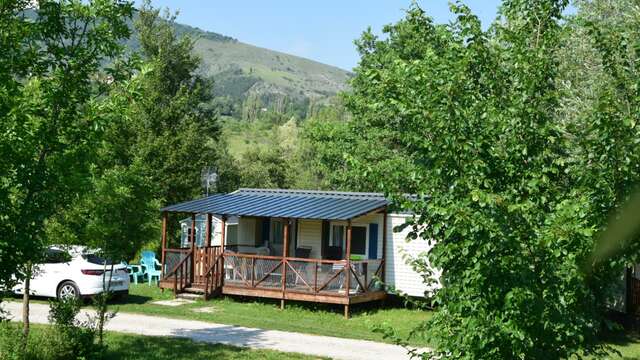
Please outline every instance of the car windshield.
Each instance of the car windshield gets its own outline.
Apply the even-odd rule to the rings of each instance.
[[[111,260],[105,259],[95,254],[83,254],[82,257],[87,261],[93,264],[103,265],[104,264],[111,265],[115,263]]]

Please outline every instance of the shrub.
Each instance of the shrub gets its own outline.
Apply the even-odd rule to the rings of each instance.
[[[91,359],[96,357],[99,353],[100,347],[95,342],[96,332],[95,321],[89,318],[85,321],[81,321],[77,319],[80,309],[80,301],[75,299],[66,299],[58,301],[51,301],[50,306],[49,321],[54,325],[45,332],[46,336],[40,341],[32,340],[32,345],[37,346],[41,344],[42,348],[38,352],[39,357],[43,360],[82,359]]]

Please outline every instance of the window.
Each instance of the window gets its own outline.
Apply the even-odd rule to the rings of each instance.
[[[345,228],[347,228],[343,225],[332,225],[332,230],[330,242],[330,246],[338,246],[344,248],[345,232]]]
[[[351,252],[351,254],[360,255],[366,256],[367,252],[367,228],[362,226],[352,226]]]
[[[367,243],[368,231],[366,226],[360,226],[352,225],[351,238],[351,255],[358,255],[367,256]],[[331,234],[329,244],[329,246],[333,246],[340,247],[344,256],[346,252],[346,234],[347,226],[334,224],[331,227]]]
[[[62,250],[52,249],[48,249],[45,255],[45,264],[65,263],[70,261],[71,260],[71,256],[66,252]]]
[[[95,254],[83,254],[82,256],[87,262],[98,265],[104,265],[106,262],[106,265],[111,265],[116,263],[111,260],[105,259]]]

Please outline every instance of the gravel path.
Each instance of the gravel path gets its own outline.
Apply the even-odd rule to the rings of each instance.
[[[354,360],[383,359],[391,360],[400,359],[409,359],[406,349],[398,346],[370,341],[328,337],[273,330],[267,330],[189,320],[175,319],[127,313],[119,313],[107,325],[107,330],[121,332],[152,336],[169,336],[189,338],[195,341],[213,343],[220,343],[242,347],[277,350],[287,352],[294,352],[337,359]],[[31,304],[30,311],[31,322],[44,324],[48,322],[48,306],[43,304]],[[6,302],[1,305],[12,316],[15,321],[20,321],[22,312],[21,304],[17,302]],[[82,310],[82,317],[89,312]]]

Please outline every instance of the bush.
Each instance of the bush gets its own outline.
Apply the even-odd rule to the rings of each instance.
[[[96,333],[96,328],[92,319],[88,319],[85,321],[76,320],[80,310],[80,301],[75,299],[66,299],[58,301],[51,301],[50,306],[49,321],[54,325],[45,332],[45,336],[39,341],[31,338],[33,347],[42,347],[38,352],[38,357],[43,360],[82,359],[91,359],[96,358],[99,353],[100,347],[95,343]]]

